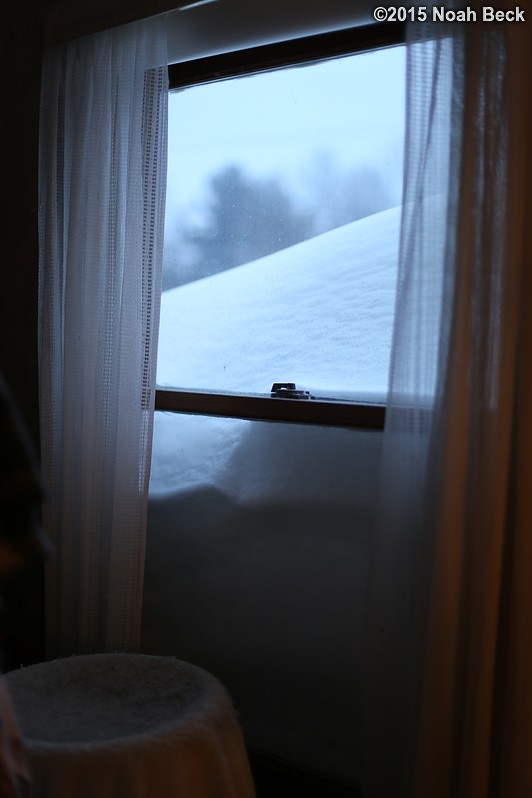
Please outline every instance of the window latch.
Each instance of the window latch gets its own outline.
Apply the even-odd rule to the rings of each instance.
[[[283,398],[307,400],[312,398],[310,392],[308,391],[296,389],[296,384],[288,382],[284,383],[273,383],[271,390],[271,396],[277,398]]]

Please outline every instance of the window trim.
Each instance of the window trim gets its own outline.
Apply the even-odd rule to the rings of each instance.
[[[399,45],[406,44],[406,23],[393,23],[385,22],[345,29],[338,31],[312,35],[286,41],[252,47],[218,55],[168,65],[169,91],[251,74],[279,69],[291,66],[299,66],[332,58],[353,55]]]
[[[169,65],[169,89],[173,90],[291,66],[296,66],[343,56],[358,54],[405,43],[405,23],[382,23],[356,27],[334,32],[302,37],[288,41],[244,49],[224,54]],[[380,430],[384,429],[386,410],[384,404],[318,399],[291,399],[258,394],[243,394],[214,391],[170,389],[156,386],[155,410],[168,412],[271,421]]]

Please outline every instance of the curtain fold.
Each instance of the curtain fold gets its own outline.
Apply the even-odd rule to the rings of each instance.
[[[393,796],[443,798],[518,797],[532,792],[532,768],[524,753],[532,738],[532,716],[521,709],[530,704],[527,674],[532,666],[532,649],[527,623],[531,605],[532,559],[528,540],[532,524],[532,507],[523,487],[530,474],[531,425],[524,410],[530,391],[531,330],[526,308],[531,302],[530,160],[526,145],[530,137],[530,25],[482,24],[482,6],[472,3],[480,21],[463,25],[422,23],[410,26],[408,45],[406,163],[397,301],[383,457],[380,518],[371,556],[365,672],[365,793],[372,798]]]
[[[44,509],[44,523],[54,543],[54,555],[46,573],[46,623],[48,655],[114,650],[135,650],[139,647],[147,498],[154,402],[166,178],[167,80],[165,32],[161,20],[154,18],[48,49],[44,58],[41,97],[39,174],[40,252],[39,336],[42,468],[49,487],[49,499]]]

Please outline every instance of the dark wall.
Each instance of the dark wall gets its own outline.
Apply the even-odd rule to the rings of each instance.
[[[35,11],[27,13],[31,5],[10,0],[2,9],[2,21],[0,25],[0,49],[4,62],[2,88],[3,111],[2,132],[2,177],[4,208],[2,214],[2,265],[0,271],[0,366],[17,400],[36,443],[38,438],[37,367],[37,306],[38,284],[37,199],[38,126],[41,48],[39,16]]]
[[[2,115],[1,134],[3,206],[1,216],[2,256],[0,270],[0,369],[9,384],[36,445],[39,437],[38,416],[37,323],[38,277],[37,208],[38,125],[41,53],[40,3],[4,0],[0,13],[0,50],[2,61]],[[42,567],[20,574],[1,590],[9,625],[2,632],[8,651],[8,664],[40,660],[43,655],[43,630]]]

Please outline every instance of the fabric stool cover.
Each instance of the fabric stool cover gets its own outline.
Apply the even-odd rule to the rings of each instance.
[[[119,653],[76,656],[31,666],[6,674],[7,683],[22,731],[33,778],[35,798],[218,798],[254,798],[254,790],[243,740],[228,693],[217,679],[202,669],[174,658]]]

